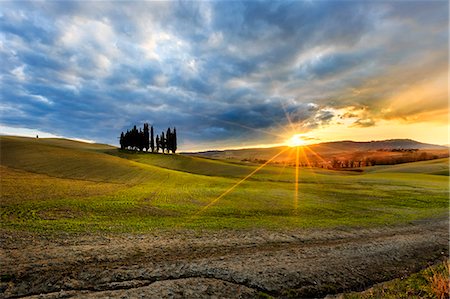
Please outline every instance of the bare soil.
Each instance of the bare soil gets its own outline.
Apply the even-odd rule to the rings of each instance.
[[[28,297],[33,298],[209,298],[253,298],[265,293],[277,297],[322,297],[347,291],[365,289],[377,283],[408,275],[449,255],[449,224],[447,218],[425,220],[398,226],[390,226],[367,229],[348,228],[284,231],[255,230],[237,231],[159,231],[142,235],[130,234],[86,234],[82,235],[66,234],[37,234],[5,230],[0,231],[0,271],[1,275],[0,298]]]

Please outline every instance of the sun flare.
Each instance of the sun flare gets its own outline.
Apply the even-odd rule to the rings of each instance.
[[[286,141],[286,145],[291,146],[289,147],[294,147],[303,146],[307,144],[307,143],[304,138],[304,135],[302,134],[294,134],[291,138]]]

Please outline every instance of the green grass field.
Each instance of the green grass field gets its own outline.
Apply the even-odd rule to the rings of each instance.
[[[444,159],[393,166],[374,167],[361,174],[300,168],[298,198],[295,198],[295,168],[268,165],[218,200],[214,201],[260,165],[242,165],[220,161],[179,155],[145,154],[122,152],[110,146],[84,143],[58,139],[40,139],[0,136],[1,166],[1,224],[2,228],[38,231],[110,231],[143,232],[153,229],[180,229],[203,228],[207,229],[260,227],[271,229],[387,225],[424,218],[448,215],[448,159]]]

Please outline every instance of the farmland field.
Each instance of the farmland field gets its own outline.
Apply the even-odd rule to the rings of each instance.
[[[167,285],[180,292],[206,292],[201,290],[185,288],[186,285],[206,285],[214,295],[219,290],[233,294],[238,286],[243,297],[261,294],[294,296],[321,295],[365,288],[374,283],[398,277],[416,271],[448,254],[448,158],[390,166],[371,167],[360,173],[308,168],[300,168],[297,195],[294,168],[270,164],[243,180],[260,166],[185,156],[124,152],[107,145],[91,144],[59,139],[39,139],[0,136],[1,166],[1,219],[2,245],[1,260],[3,297],[45,293],[51,297],[62,291],[75,296],[121,296],[125,292],[131,297],[140,290],[148,295],[166,294]],[[200,284],[192,284],[192,279],[205,280]],[[298,264],[303,259],[310,260],[310,264]],[[327,263],[334,264],[333,270],[326,267]],[[94,276],[100,283],[92,285]],[[321,277],[320,272],[328,273],[328,277]],[[43,286],[43,278],[51,280]]]

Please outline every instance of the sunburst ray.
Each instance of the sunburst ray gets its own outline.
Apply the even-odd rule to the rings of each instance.
[[[305,148],[320,160],[320,161],[326,165],[329,163],[321,156],[313,150],[311,148],[307,147]]]
[[[238,186],[248,179],[268,164],[274,160],[289,148],[285,148],[268,160],[263,164],[258,167],[249,174],[240,180],[231,187],[224,192],[219,196],[213,200],[208,204],[205,206],[200,210],[193,215],[192,218],[196,218],[197,217],[209,208],[216,203],[222,198],[231,192]]]
[[[296,147],[296,157],[295,176],[295,184],[294,203],[294,210],[296,211],[298,208],[298,202],[299,184],[299,147]]]

